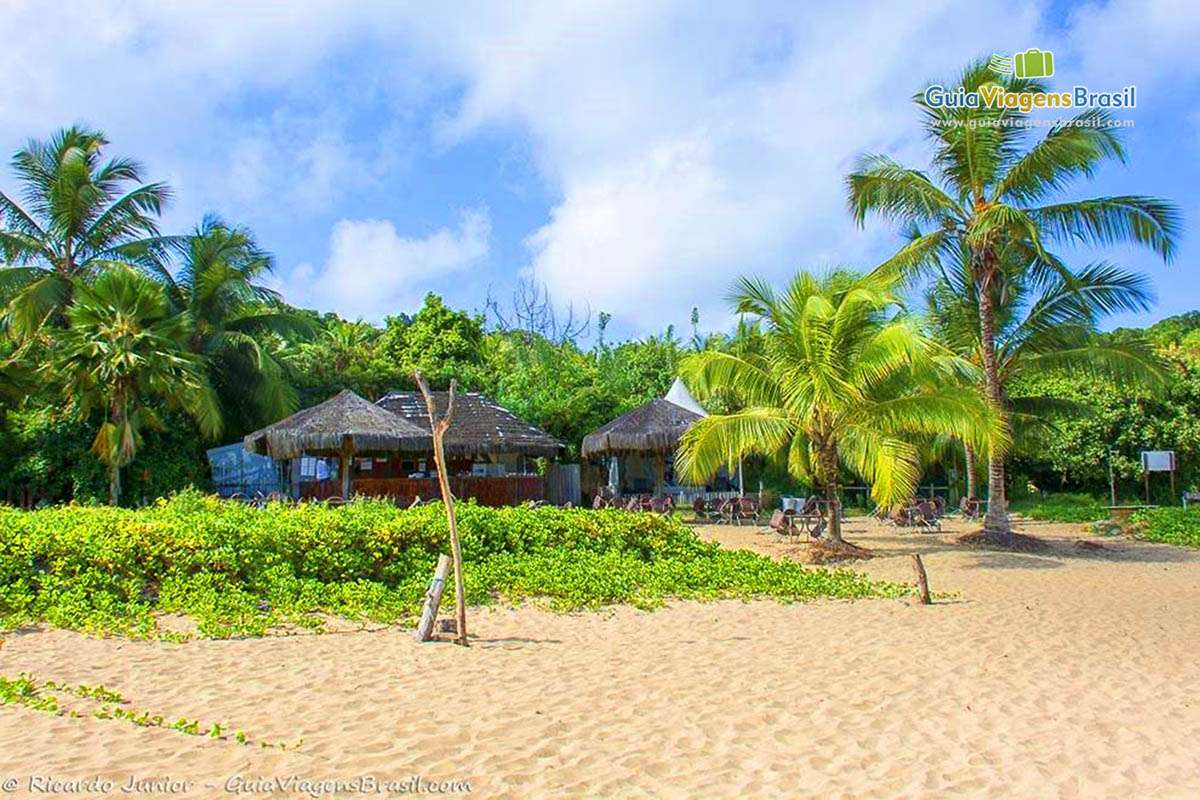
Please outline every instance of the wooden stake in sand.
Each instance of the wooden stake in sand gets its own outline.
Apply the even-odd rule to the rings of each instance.
[[[441,493],[446,509],[450,534],[456,594],[457,644],[468,646],[466,622],[465,594],[460,543],[457,530],[455,502],[450,489],[444,451],[444,436],[451,423],[457,381],[451,380],[446,411],[441,420],[437,419],[435,406],[427,383],[420,371],[415,371],[414,378],[424,397],[430,422],[435,460]]]
[[[445,587],[445,582],[450,563],[450,558],[444,554],[440,554],[430,586],[426,593],[423,611],[416,633],[417,642],[424,642],[430,639],[432,631]]]
[[[920,554],[912,554],[914,571],[915,571],[921,604],[928,605],[932,603],[928,584],[927,575]]]

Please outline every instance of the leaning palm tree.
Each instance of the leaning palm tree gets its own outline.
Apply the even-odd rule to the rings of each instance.
[[[310,333],[311,323],[284,305],[278,293],[260,282],[273,270],[273,257],[258,247],[248,229],[229,226],[215,216],[207,216],[192,234],[180,241],[181,263],[178,271],[156,270],[175,313],[186,312],[191,323],[187,338],[188,349],[207,360],[210,380],[222,404],[222,417],[230,430],[246,432],[295,412],[296,395],[276,354],[267,344],[273,334]]]
[[[112,264],[133,264],[144,268],[159,263],[172,239],[160,236],[155,222],[170,194],[163,183],[143,183],[140,164],[125,158],[102,160],[102,149],[109,143],[102,133],[76,126],[58,131],[46,141],[31,140],[12,157],[11,165],[21,187],[21,203],[0,192],[0,295],[0,300],[8,304],[8,319],[18,336],[29,337],[49,318],[61,319],[78,279],[88,280]]]
[[[686,356],[681,370],[701,400],[716,395],[734,399],[738,411],[711,415],[696,423],[683,437],[676,462],[681,475],[701,482],[724,464],[731,465],[744,456],[756,454],[785,461],[792,476],[822,484],[830,509],[836,508],[839,469],[846,468],[871,484],[874,501],[889,508],[910,496],[920,476],[920,457],[911,437],[944,433],[970,441],[1003,436],[977,392],[946,379],[969,365],[939,351],[910,318],[893,316],[899,307],[891,276],[878,274],[864,277],[838,272],[823,278],[800,272],[780,295],[762,281],[740,279],[732,296],[736,311],[760,322],[760,347],[739,353],[706,351]],[[841,542],[838,514],[830,513],[830,539]]]
[[[879,268],[886,271],[910,272],[928,266],[939,256],[951,260],[962,248],[968,252],[972,283],[979,299],[978,322],[986,399],[999,409],[1003,407],[996,339],[996,287],[1007,269],[1006,260],[1016,261],[1035,284],[1056,275],[1069,286],[1076,278],[1048,248],[1055,244],[1081,243],[1104,246],[1128,241],[1146,246],[1168,261],[1173,257],[1180,221],[1178,210],[1161,199],[1136,195],[1105,196],[1084,200],[1063,200],[1058,197],[1073,179],[1092,177],[1097,167],[1107,160],[1124,158],[1124,150],[1107,110],[1088,109],[1027,148],[1030,129],[1021,125],[1023,115],[1014,109],[984,105],[935,109],[919,93],[914,100],[925,116],[925,131],[932,144],[933,177],[882,155],[866,155],[847,180],[850,206],[859,225],[873,212],[913,227],[911,241]],[[1005,498],[1005,464],[1002,448],[992,448],[989,458],[989,509],[984,529],[1006,540],[1010,531]],[[981,60],[966,69],[958,83],[968,94],[992,83],[1016,93],[1045,91],[1040,81],[997,76]]]
[[[1057,421],[1088,413],[1084,406],[1056,397],[1026,394],[1019,387],[1027,379],[1061,370],[1088,373],[1123,385],[1151,389],[1163,387],[1164,365],[1148,343],[1134,338],[1115,343],[1098,337],[1098,322],[1112,313],[1146,311],[1154,302],[1147,278],[1101,261],[1064,276],[1056,272],[1033,282],[1020,264],[1001,258],[1006,268],[991,285],[995,315],[995,337],[997,377],[1004,410],[1015,444],[1029,450],[1045,445],[1057,429]],[[926,317],[931,336],[949,350],[976,365],[982,366],[978,287],[973,283],[969,254],[964,250],[953,264],[942,266],[938,279],[926,290]],[[963,445],[968,474],[968,496],[974,499],[975,450],[968,442]]]
[[[110,471],[109,503],[116,505],[120,495],[120,470],[136,457],[143,429],[160,429],[162,424],[152,402],[183,410],[193,418],[204,435],[214,438],[222,428],[218,404],[209,384],[203,360],[185,349],[190,324],[186,314],[172,314],[162,287],[143,274],[125,266],[113,266],[90,283],[77,283],[73,290],[75,299],[67,312],[68,328],[57,332],[42,371],[47,382],[57,386],[66,405],[87,420],[97,411],[104,417],[92,444],[93,450]]]

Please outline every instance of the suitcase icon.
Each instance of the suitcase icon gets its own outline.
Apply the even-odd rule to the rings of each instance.
[[[1041,51],[1036,48],[1030,48],[1024,53],[1017,53],[1014,58],[1015,73],[1018,78],[1032,78],[1051,77],[1054,73],[1053,53],[1049,51]]]

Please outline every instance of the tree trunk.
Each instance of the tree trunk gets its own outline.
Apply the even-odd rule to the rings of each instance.
[[[985,274],[979,284],[979,314],[986,397],[994,412],[1006,419],[995,349],[994,311],[990,289],[991,274],[989,266],[984,264]],[[989,446],[989,466],[988,471],[989,483],[988,510],[985,522],[985,533],[1008,540],[1011,534],[1005,491],[1005,464],[999,446]]]
[[[976,500],[977,489],[976,485],[975,464],[975,453],[971,445],[963,443],[967,484],[967,498],[972,501]]]
[[[821,452],[820,457],[822,479],[825,489],[827,527],[830,543],[842,543],[841,529],[837,488],[837,467],[838,461],[836,449],[828,448]]]
[[[114,463],[110,468],[109,505],[114,506],[118,505],[119,501],[120,487],[120,467]]]
[[[436,419],[435,407],[426,381],[418,370],[413,376],[424,397],[431,426],[434,455],[442,497],[446,508],[450,537],[455,580],[456,602],[457,643],[468,647],[466,619],[465,590],[460,540],[458,535],[455,502],[450,488],[444,452],[444,434],[450,425],[454,406],[456,380],[451,380],[446,411],[441,420]]]

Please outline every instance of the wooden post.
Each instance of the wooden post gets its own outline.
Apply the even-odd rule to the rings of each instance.
[[[454,496],[451,492],[444,452],[444,436],[451,423],[457,380],[451,380],[446,413],[441,419],[437,419],[435,406],[427,382],[418,370],[414,378],[424,397],[430,422],[435,460],[440,488],[448,519],[455,578],[456,598],[457,643],[468,647],[466,620],[465,592],[460,541],[458,536]]]
[[[917,583],[919,591],[919,597],[921,604],[928,605],[932,603],[928,585],[927,575],[920,555],[913,553],[912,557],[914,570],[916,574]]]
[[[426,593],[422,615],[416,633],[417,642],[424,642],[430,639],[444,590],[446,577],[450,564],[450,558],[444,554],[440,554],[438,559],[433,578]]]
[[[341,467],[342,473],[341,477],[342,493],[342,500],[347,503],[350,501],[350,473],[352,458],[352,449],[346,444],[344,444],[341,453]]]

